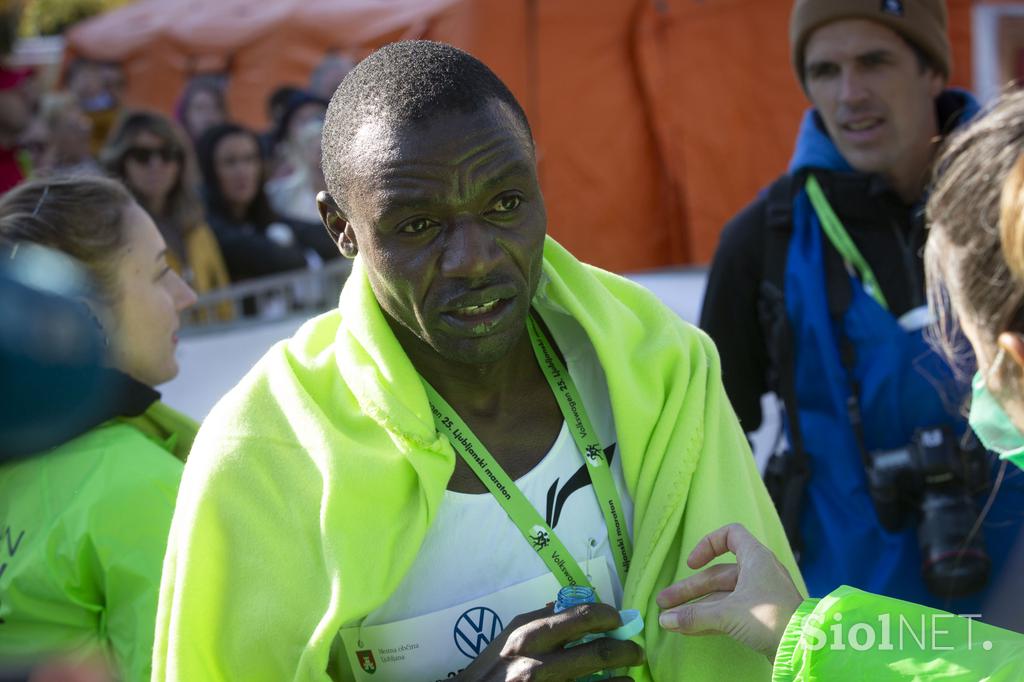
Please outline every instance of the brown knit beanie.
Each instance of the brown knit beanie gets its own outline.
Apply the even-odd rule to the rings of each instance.
[[[799,79],[803,83],[803,53],[808,39],[813,31],[823,25],[840,19],[859,18],[876,21],[892,29],[923,50],[948,78],[951,64],[950,46],[947,34],[947,12],[945,0],[795,0],[790,19],[790,40],[792,60]]]

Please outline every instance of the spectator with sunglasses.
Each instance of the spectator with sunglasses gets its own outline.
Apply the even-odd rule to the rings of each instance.
[[[205,221],[203,207],[196,190],[194,163],[183,136],[171,120],[156,112],[138,111],[124,115],[115,127],[107,144],[101,154],[101,160],[108,172],[124,182],[140,205],[144,207],[157,225],[168,246],[168,262],[200,294],[229,284],[228,271],[217,240]],[[230,312],[220,311],[222,318]]]

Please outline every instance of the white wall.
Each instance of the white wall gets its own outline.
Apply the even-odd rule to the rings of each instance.
[[[993,5],[977,4],[972,9],[972,47],[973,89],[980,102],[985,103],[996,97],[1006,85],[1000,75],[998,35],[999,18],[1009,16],[1024,17],[1024,2],[1018,3]]]

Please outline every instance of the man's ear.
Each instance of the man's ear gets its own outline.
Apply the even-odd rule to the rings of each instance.
[[[338,246],[343,256],[350,259],[354,258],[359,253],[355,235],[350,222],[346,218],[331,195],[325,191],[320,191],[317,195],[316,200],[319,214],[323,223],[332,239]]]

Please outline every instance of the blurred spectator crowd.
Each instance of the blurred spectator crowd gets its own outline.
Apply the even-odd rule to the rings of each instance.
[[[226,79],[216,75],[199,75],[190,80],[178,99],[172,117],[156,111],[132,109],[122,103],[124,75],[120,65],[80,59],[66,65],[59,89],[44,92],[32,69],[0,68],[0,194],[26,179],[75,175],[106,175],[122,181],[154,220],[167,244],[170,264],[200,296],[239,281],[285,272],[318,268],[340,253],[321,223],[314,200],[318,191],[326,188],[320,164],[320,140],[328,99],[355,62],[342,55],[329,53],[313,72],[307,85],[281,85],[267,100],[268,129],[258,132],[233,121],[225,96]],[[228,318],[232,313],[225,307],[219,315]]]

